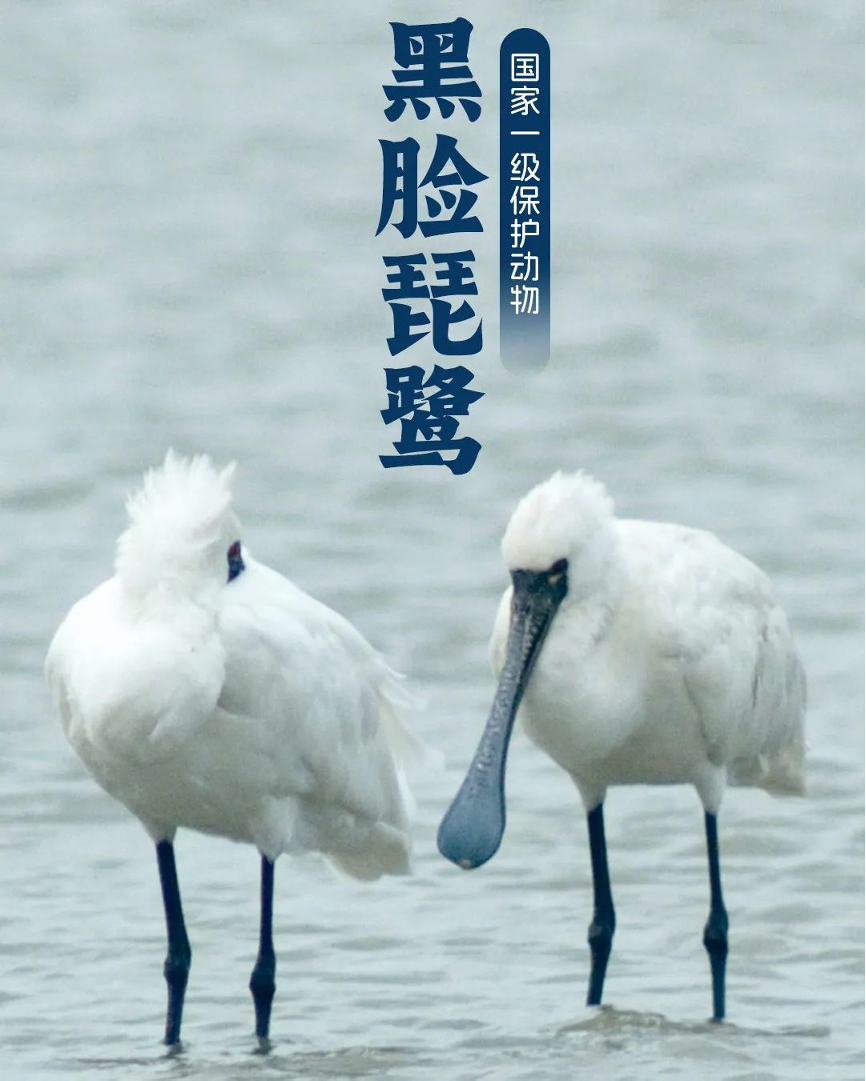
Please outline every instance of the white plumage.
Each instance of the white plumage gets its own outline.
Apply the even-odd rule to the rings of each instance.
[[[484,864],[497,850],[505,827],[504,766],[513,722],[519,717],[531,739],[572,776],[587,811],[594,886],[594,915],[589,934],[592,962],[587,1003],[599,1004],[615,923],[603,825],[603,803],[609,787],[626,784],[692,783],[704,804],[712,905],[704,937],[712,967],[714,1019],[724,1018],[728,919],[722,898],[716,820],[726,783],[758,785],[773,791],[803,793],[805,678],[784,612],[776,602],[767,575],[709,533],[677,525],[617,519],[605,489],[588,475],[558,473],[529,492],[512,513],[501,548],[513,581],[500,601],[491,642],[492,662],[500,680],[488,722],[465,780],[440,826],[438,842],[444,856],[467,870]]]
[[[406,699],[393,672],[349,622],[235,546],[233,575],[227,554],[241,534],[231,504],[232,465],[218,473],[204,455],[188,460],[169,452],[162,467],[147,474],[142,489],[128,500],[129,526],[117,543],[116,574],[75,605],[55,635],[47,657],[46,674],[69,741],[98,783],[139,818],[155,842],[171,842],[179,826],[254,844],[271,864],[283,852],[317,851],[342,870],[362,880],[409,870],[408,796],[400,765],[418,746],[398,715]]]
[[[612,502],[600,485],[587,475],[558,473],[526,495],[513,513],[501,545],[508,569],[545,570],[561,557],[568,559],[568,590],[546,635],[518,715],[530,737],[574,778],[588,810],[601,802],[608,785],[639,783],[693,783],[707,810],[717,813],[726,781],[797,794],[803,791],[805,680],[785,616],[763,571],[708,532],[677,525],[614,518]],[[510,623],[511,586],[502,597],[490,642],[495,673],[501,672]]]

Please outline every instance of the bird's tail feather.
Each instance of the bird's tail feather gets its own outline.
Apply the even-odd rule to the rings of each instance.
[[[762,788],[774,795],[793,795],[802,796],[806,794],[804,762],[804,749],[802,745],[788,745],[771,756],[761,755],[735,760],[728,765],[728,782],[734,786],[752,786]]]

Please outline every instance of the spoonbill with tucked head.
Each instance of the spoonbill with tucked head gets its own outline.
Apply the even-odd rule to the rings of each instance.
[[[240,543],[240,525],[231,508],[232,465],[218,473],[205,455],[186,460],[170,451],[161,468],[147,472],[142,489],[128,500],[129,526],[118,541],[114,576],[75,604],[55,635],[46,662],[47,676],[68,740],[99,784],[138,817],[155,843],[169,941],[164,971],[168,992],[165,1044],[177,1046],[191,956],[178,887],[173,842],[178,826],[256,845],[261,855],[261,914],[259,950],[250,982],[260,1049],[267,1050],[276,963],[272,934],[274,863],[282,852],[317,851],[347,874],[363,880],[405,873],[409,868],[408,797],[399,761],[416,748],[398,713],[405,697],[387,664],[346,620],[249,555]]]
[[[490,715],[465,781],[439,827],[438,842],[442,855],[467,870],[482,865],[497,852],[505,826],[504,773],[509,740],[518,708],[529,737],[572,777],[587,813],[595,905],[588,935],[591,957],[587,1005],[599,1005],[615,926],[602,808],[609,785],[691,783],[703,802],[709,864],[710,912],[703,936],[711,967],[714,1020],[724,1019],[728,920],[722,896],[716,821],[726,782],[794,793],[803,792],[805,680],[785,615],[773,598],[769,580],[758,568],[707,532],[671,524],[616,519],[605,489],[586,474],[559,473],[530,491],[517,506],[504,535],[501,548],[513,582],[501,599],[490,646],[499,681]]]

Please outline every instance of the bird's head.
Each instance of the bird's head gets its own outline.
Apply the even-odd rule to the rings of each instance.
[[[545,588],[561,603],[566,597],[578,601],[592,594],[604,579],[614,550],[613,520],[613,502],[602,485],[583,472],[568,474],[559,472],[530,490],[519,502],[508,524],[501,545],[502,553],[517,591],[531,583],[535,590]]]
[[[509,629],[498,686],[478,751],[461,788],[441,824],[438,835],[439,849],[446,858],[467,869],[482,865],[497,851],[505,826],[504,776],[507,750],[514,719],[547,634],[561,606],[583,603],[603,590],[616,551],[612,502],[602,486],[582,472],[569,475],[559,472],[530,491],[519,503],[506,528],[501,549],[513,581]]]
[[[126,594],[140,600],[159,590],[172,596],[194,597],[216,588],[238,576],[244,568],[240,538],[240,524],[232,509],[231,483],[235,470],[233,463],[218,472],[206,455],[185,458],[169,450],[162,465],[146,472],[142,486],[126,500],[129,525],[118,541],[115,567]]]

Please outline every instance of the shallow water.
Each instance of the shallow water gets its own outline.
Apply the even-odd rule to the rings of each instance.
[[[378,467],[391,433],[381,425],[386,326],[378,261],[378,137],[388,137],[380,88],[390,66],[387,18],[441,19],[441,5],[390,5],[378,15],[347,5],[21,3],[9,4],[0,41],[0,205],[0,501],[0,673],[4,748],[0,774],[0,1043],[4,1077],[195,1078],[300,1077],[539,1081],[602,1073],[608,1078],[854,1078],[863,1076],[863,754],[861,652],[860,14],[854,4],[660,4],[468,3],[460,10],[476,24],[471,62],[487,98],[476,132],[460,127],[480,169],[495,168],[495,53],[505,32],[524,22],[549,34],[555,67],[552,363],[536,379],[505,374],[495,353],[495,191],[481,195],[485,232],[475,247],[489,345],[472,366],[485,397],[463,424],[485,447],[468,477]],[[257,856],[252,850],[186,833],[176,847],[194,955],[182,1056],[167,1059],[159,1044],[164,1006],[162,921],[153,849],[139,826],[97,789],[65,746],[42,685],[41,664],[50,635],[71,603],[108,574],[126,492],[169,445],[240,461],[237,501],[253,551],[346,615],[406,673],[427,705],[414,727],[445,755],[445,768],[417,777],[416,876],[369,887],[338,879],[315,859],[278,863],[275,919],[279,965],[271,1057],[254,1056],[247,981],[256,946]],[[603,1011],[584,1010],[590,883],[585,827],[571,783],[527,741],[514,744],[509,767],[509,830],[496,860],[469,876],[436,856],[434,831],[472,753],[492,692],[485,643],[504,578],[497,541],[516,498],[555,468],[582,465],[604,479],[624,515],[677,520],[712,529],[771,572],[797,632],[810,682],[808,800],[776,802],[762,792],[731,790],[720,817],[723,874],[731,923],[728,1024],[710,1025],[709,972],[700,938],[708,904],[700,805],[690,789],[613,790],[605,808],[618,922]]]

